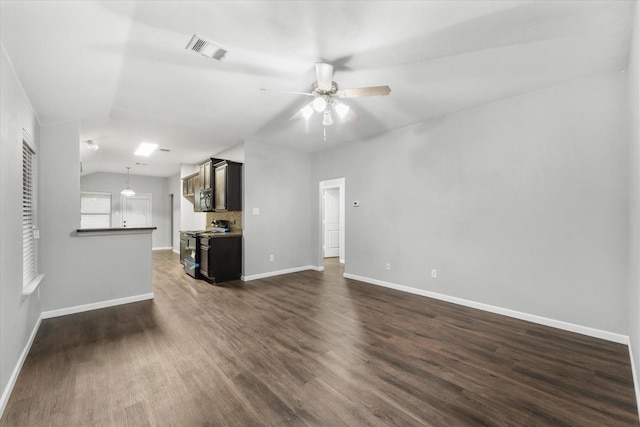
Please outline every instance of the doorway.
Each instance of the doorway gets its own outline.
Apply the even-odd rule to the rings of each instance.
[[[169,201],[170,223],[170,246],[173,250],[174,244],[174,231],[173,233],[174,227],[174,196],[173,194],[169,194]]]
[[[126,228],[139,227],[147,227],[152,226],[151,194],[137,193],[133,196],[121,196],[122,217],[122,227]]]
[[[326,180],[320,182],[321,229],[321,246],[322,259],[327,258],[338,257],[340,263],[345,263],[345,178],[337,178],[339,179]]]

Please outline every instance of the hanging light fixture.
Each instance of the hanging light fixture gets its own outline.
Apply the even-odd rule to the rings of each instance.
[[[136,194],[135,191],[130,188],[129,181],[129,173],[130,167],[126,167],[127,171],[127,187],[121,191],[120,195],[127,197],[133,196]]]
[[[313,109],[317,112],[324,112],[327,106],[327,101],[324,96],[317,96],[312,102]]]
[[[311,105],[312,104],[308,104],[300,110],[304,118],[307,119],[312,115],[314,111]]]
[[[335,104],[333,104],[333,107],[337,113],[340,117],[341,118],[345,118],[350,109],[351,108],[347,105],[336,100]]]
[[[322,124],[325,126],[329,126],[333,124],[334,123],[333,120],[330,109],[326,109],[323,114],[323,119]]]

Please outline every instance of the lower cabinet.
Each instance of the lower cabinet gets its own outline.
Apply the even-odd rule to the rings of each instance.
[[[242,244],[242,236],[222,236],[220,237],[200,237],[200,272],[203,278],[213,283],[219,283],[234,280],[239,280],[241,276]]]

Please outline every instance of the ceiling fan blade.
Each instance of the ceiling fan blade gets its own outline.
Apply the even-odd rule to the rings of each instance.
[[[310,96],[315,96],[311,93],[294,91],[290,91],[278,90],[261,88],[259,89],[263,91],[273,92],[286,93],[303,95]]]
[[[316,64],[317,86],[319,90],[328,92],[332,90],[333,67],[331,64],[317,62]]]
[[[389,95],[391,89],[387,86],[376,86],[374,87],[367,87],[351,89],[344,89],[336,91],[336,96],[339,98],[348,98],[368,96],[382,96]]]

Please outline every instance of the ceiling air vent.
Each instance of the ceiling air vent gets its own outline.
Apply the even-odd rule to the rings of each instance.
[[[218,60],[222,60],[226,55],[227,51],[221,48],[214,43],[199,36],[194,34],[186,47],[186,49],[200,54],[204,56]]]

